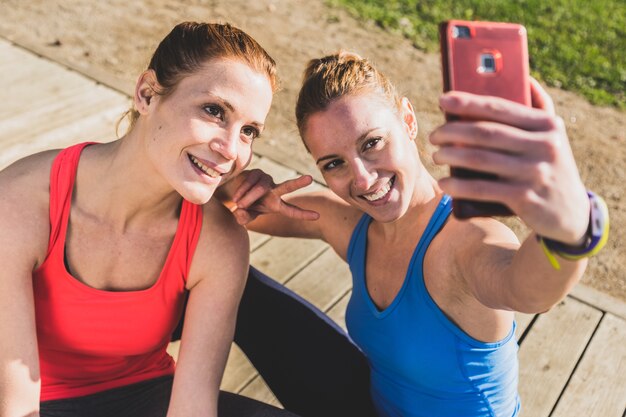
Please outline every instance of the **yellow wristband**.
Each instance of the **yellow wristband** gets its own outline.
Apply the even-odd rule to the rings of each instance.
[[[603,199],[592,192],[588,191],[588,195],[591,205],[589,227],[587,233],[587,239],[584,246],[579,248],[573,248],[559,242],[548,239],[538,235],[537,239],[549,262],[556,270],[560,270],[560,265],[555,255],[567,260],[575,261],[584,258],[593,256],[599,252],[607,243],[609,234],[609,217],[608,208]]]

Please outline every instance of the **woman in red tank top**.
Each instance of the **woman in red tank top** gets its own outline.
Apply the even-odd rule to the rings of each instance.
[[[48,151],[22,159],[0,173],[0,265],[0,302],[3,318],[0,322],[0,415],[5,416],[113,416],[217,416],[219,387],[234,330],[235,319],[248,268],[248,237],[225,207],[211,198],[217,188],[241,171],[251,161],[251,145],[262,131],[276,85],[274,61],[252,37],[227,24],[200,24],[187,22],[177,25],[163,40],[136,84],[128,131],[121,139],[105,144],[82,143],[64,150]],[[268,416],[284,412],[226,394],[220,398],[220,415],[228,415],[227,408],[242,416],[254,409]],[[179,359],[174,373],[174,362],[165,349],[181,316],[187,290],[189,294]]]

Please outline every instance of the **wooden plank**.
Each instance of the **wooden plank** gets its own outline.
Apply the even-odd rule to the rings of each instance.
[[[279,183],[289,179],[294,179],[297,175],[296,171],[281,165],[277,163],[266,157],[256,156],[250,164],[250,168],[255,168],[260,169],[267,173],[273,177],[275,183]]]
[[[251,252],[254,251],[271,239],[271,236],[259,233],[252,231],[248,231],[249,236],[250,240],[250,248]]]
[[[38,57],[20,48],[9,45],[3,53],[3,60],[7,54],[14,63],[0,67],[0,78],[3,82],[5,93],[12,99],[0,102],[0,119],[6,119],[8,116],[26,112],[36,112],[48,106],[54,106],[75,95],[82,90],[97,87],[99,84],[82,76],[55,63]],[[128,98],[105,87],[100,86],[101,90],[106,90],[107,94]]]
[[[12,57],[13,65],[1,67],[0,76],[5,86],[5,91],[12,99],[0,102],[0,169],[24,156],[47,149],[60,148],[82,141],[92,140],[107,141],[115,138],[115,123],[122,113],[128,108],[130,103],[127,96],[115,92],[53,62],[43,59],[10,44],[2,40],[2,52]]]
[[[290,238],[277,238],[275,237],[251,254],[250,263],[262,272],[281,283],[285,282],[316,258],[325,250],[329,248],[327,244],[320,240],[312,239]]]
[[[170,342],[167,348],[167,353],[174,358],[175,361],[177,361],[180,349],[180,345],[181,341],[177,339],[177,341]]]
[[[605,314],[581,362],[572,377],[552,416],[557,417],[583,416],[588,417],[622,417],[626,408],[626,321],[611,314]]]
[[[261,376],[257,374],[257,377],[252,380],[252,382],[239,392],[240,394],[275,406],[280,408],[284,408],[283,407],[278,400],[271,391]]]
[[[294,291],[310,302],[322,311],[326,311],[330,306],[335,304],[352,286],[352,281],[349,269],[347,265],[333,250],[330,249],[325,251],[306,268],[287,282],[286,286]]]
[[[571,292],[570,296],[593,306],[603,311],[608,312],[626,321],[626,303],[607,294],[601,292],[591,287],[581,284],[577,284]]]
[[[238,346],[233,343],[228,358],[220,388],[223,390],[231,392],[238,392],[247,386],[258,374],[256,370]],[[181,340],[171,342],[168,346],[167,351],[177,362],[179,355]]]
[[[352,291],[350,290],[334,305],[328,310],[327,315],[339,325],[343,329],[347,332],[345,321],[345,316],[347,305],[351,297]]]
[[[519,387],[524,415],[535,417],[548,416],[558,399],[595,329],[602,315],[600,311],[571,298],[567,298],[549,312],[539,316],[520,348],[519,355],[520,366]]]
[[[0,77],[3,81],[5,93],[11,100],[0,101],[0,120],[13,117],[37,109],[53,106],[55,102],[67,100],[92,84],[88,84],[85,80],[76,80],[77,75],[68,71],[64,71],[51,66],[48,71],[44,72],[37,68],[37,72],[26,69],[22,72],[20,79],[1,70]],[[16,66],[23,63],[15,63]]]
[[[115,107],[117,113],[121,115],[128,106],[127,99],[100,86],[93,85],[86,87],[75,94],[65,99],[54,102],[49,105],[31,109],[30,111],[0,120],[0,143],[5,147],[18,144],[49,131],[63,128],[78,121],[88,118]]]
[[[276,184],[291,179],[293,179],[302,174],[297,172],[294,170],[279,164],[269,158],[255,154],[255,157],[251,163],[249,168],[254,168],[261,169],[272,176]],[[295,191],[294,194],[305,192],[309,192],[321,189],[326,187],[320,183],[314,182],[310,185],[302,189]]]
[[[105,70],[85,64],[79,68],[80,65],[73,64],[66,60],[61,56],[45,46],[34,43],[30,43],[21,38],[19,44],[16,39],[8,33],[4,33],[3,37],[17,46],[16,47],[36,57],[40,61],[52,62],[64,68],[75,71],[84,77],[107,86],[110,89],[127,96],[132,96],[135,85],[135,80],[122,79],[115,76]]]
[[[221,389],[230,392],[238,392],[244,388],[254,379],[257,374],[256,370],[240,348],[235,344],[233,342],[229,355],[224,374],[221,385]]]
[[[517,324],[516,331],[516,338],[519,340],[522,335],[523,335],[527,328],[530,324],[535,316],[534,314],[528,314],[516,312],[515,315],[515,320]]]
[[[122,112],[122,107],[112,108],[97,114],[77,120],[72,123],[41,134],[14,145],[3,148],[0,142],[0,170],[12,162],[24,156],[49,149],[62,148],[80,142],[87,141],[106,142],[115,139],[114,132],[114,126],[116,121]]]

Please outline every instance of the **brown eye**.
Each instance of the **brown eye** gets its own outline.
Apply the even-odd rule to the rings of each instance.
[[[376,138],[372,138],[367,140],[364,144],[363,146],[363,150],[367,150],[372,148],[376,146],[382,139],[383,138],[377,137]]]
[[[328,171],[336,168],[342,164],[344,162],[338,159],[335,159],[323,165],[322,169],[325,171]]]
[[[247,126],[249,127],[243,127],[242,132],[245,136],[251,140],[252,140],[260,136],[260,134],[259,130],[253,127]]]
[[[218,105],[207,105],[203,107],[204,111],[211,116],[218,118],[221,120],[223,119],[224,113],[223,109]]]

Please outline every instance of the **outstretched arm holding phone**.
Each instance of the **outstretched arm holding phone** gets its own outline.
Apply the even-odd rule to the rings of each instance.
[[[319,218],[308,223],[277,214],[263,215],[248,224],[251,229],[277,235],[322,238],[349,264],[354,284],[345,316],[350,336],[365,355],[371,368],[370,390],[378,415],[516,416],[519,412],[514,311],[541,313],[559,302],[580,278],[587,264],[586,258],[600,250],[608,234],[608,215],[599,197],[587,193],[580,179],[562,121],[555,115],[550,98],[535,80],[528,79],[532,107],[497,97],[454,91],[444,94],[439,103],[444,112],[458,116],[431,132],[430,141],[440,148],[433,156],[434,162],[488,174],[486,178],[450,176],[436,181],[423,165],[416,145],[417,120],[409,99],[398,96],[390,82],[368,60],[343,52],[309,61],[295,111],[301,136],[329,188],[328,192],[288,196],[284,190],[306,184],[310,180],[302,178],[274,187],[273,182],[250,182],[235,193],[236,216],[243,223],[261,213],[274,212],[282,205],[308,213],[319,212]],[[490,216],[451,216],[455,200],[501,204],[517,214],[534,231],[521,245],[511,229]]]
[[[444,111],[460,115],[475,121],[457,121],[444,124],[429,135],[431,142],[441,148],[433,156],[434,162],[493,174],[498,178],[487,180],[450,177],[441,179],[439,183],[443,190],[454,198],[503,203],[522,219],[533,232],[511,256],[511,260],[501,272],[507,284],[495,299],[480,288],[475,289],[479,298],[495,308],[504,308],[530,312],[545,311],[565,296],[584,271],[586,260],[561,262],[559,271],[552,266],[538,240],[538,235],[575,247],[584,245],[590,219],[590,202],[577,170],[562,120],[555,114],[551,99],[536,81],[532,80],[531,87],[534,109],[507,100],[452,91],[441,98],[440,105]],[[475,265],[476,274],[484,276],[481,265]],[[469,259],[483,259],[470,252]]]

